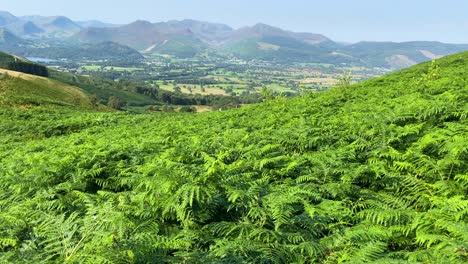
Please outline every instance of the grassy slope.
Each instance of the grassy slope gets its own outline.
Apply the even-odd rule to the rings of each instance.
[[[91,76],[85,76],[75,75],[68,73],[50,70],[50,78],[54,79],[67,84],[77,86],[84,90],[90,94],[96,94],[99,100],[103,101],[107,101],[111,96],[115,96],[126,102],[129,106],[142,106],[156,104],[157,102],[153,99],[147,96],[119,89],[114,81],[108,80],[102,78]]]
[[[182,114],[132,115],[108,113],[53,112],[49,121],[47,112],[0,111],[0,119],[13,117],[18,121],[0,125],[0,134],[1,184],[6,187],[0,195],[1,227],[0,259],[14,261],[25,256],[32,263],[51,257],[55,262],[108,260],[112,262],[149,262],[156,259],[166,263],[363,263],[466,263],[468,243],[468,181],[466,174],[468,167],[467,129],[468,125],[468,52],[439,60],[436,65],[426,64],[349,87],[288,100],[281,99],[232,111],[192,115]],[[74,122],[75,130],[67,130],[63,133],[49,133],[57,124]],[[26,246],[28,254],[21,253]]]
[[[89,96],[83,92],[80,88],[72,86],[53,80],[46,78],[8,70],[0,69],[0,74],[2,74],[0,82],[0,105],[5,106],[23,107],[52,105],[61,106],[77,106],[82,108],[93,109]]]

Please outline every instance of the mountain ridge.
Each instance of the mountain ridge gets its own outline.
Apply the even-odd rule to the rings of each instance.
[[[418,63],[463,51],[468,50],[468,44],[451,44],[429,41],[390,42],[364,41],[350,44],[337,42],[321,34],[286,30],[262,23],[235,29],[226,24],[201,21],[192,19],[174,20],[154,23],[143,20],[137,20],[131,23],[123,25],[115,25],[98,21],[76,22],[64,16],[31,16],[17,17],[7,12],[0,12],[0,26],[20,37],[30,40],[54,39],[97,44],[110,41],[130,47],[142,53],[154,53],[179,57],[192,57],[207,51],[212,51],[246,60],[259,60],[283,62],[307,62],[337,64],[342,64],[393,69],[398,69],[414,65]]]

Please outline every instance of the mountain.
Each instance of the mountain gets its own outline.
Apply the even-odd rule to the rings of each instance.
[[[64,54],[63,58],[67,58],[71,60],[78,59],[97,60],[111,60],[117,62],[121,61],[122,62],[127,61],[134,65],[139,62],[143,62],[144,58],[140,53],[133,49],[127,46],[112,42],[107,41],[96,44],[88,44],[80,45],[75,52],[74,56],[67,56]]]
[[[288,31],[275,27],[264,24],[257,24],[253,26],[241,28],[233,32],[223,44],[224,49],[238,56],[248,59],[276,60],[289,61],[307,61],[322,62],[326,63],[337,59],[343,62],[349,61],[349,58],[337,58],[331,54],[339,45],[334,42],[323,35],[310,33],[299,33]]]
[[[108,23],[96,20],[90,20],[86,21],[75,21],[76,24],[83,28],[88,28],[92,27],[97,28],[116,27],[120,26],[119,25]]]
[[[30,21],[25,21],[19,20],[19,21],[6,25],[5,28],[6,28],[13,33],[18,36],[27,37],[37,37],[41,34],[45,32],[45,30],[41,28],[37,25],[34,23]]]
[[[188,19],[180,21],[175,20],[165,23],[174,27],[178,27],[181,29],[187,29],[191,31],[195,36],[204,42],[211,44],[218,44],[223,42],[227,40],[234,29],[227,25],[219,23],[213,23]]]
[[[112,41],[126,45],[141,51],[187,56],[193,55],[208,48],[219,48],[228,50],[245,57],[259,57],[277,56],[270,51],[278,51],[279,56],[287,57],[292,54],[296,57],[318,53],[325,53],[332,50],[335,45],[332,41],[322,35],[309,33],[297,33],[286,31],[263,24],[258,24],[251,28],[247,27],[237,30],[223,24],[205,22],[193,20],[186,20],[178,21],[174,20],[169,22],[152,23],[145,21],[137,21],[127,25],[115,28],[91,28],[85,29],[75,36],[80,40],[86,42],[96,43],[104,41]]]
[[[348,45],[338,43],[320,34],[290,31],[260,23],[250,27],[245,27],[235,30],[224,24],[211,23],[194,20],[174,20],[166,22],[154,23],[146,21],[136,21],[130,24],[118,27],[108,28],[86,28],[73,37],[85,43],[97,43],[105,41],[111,41],[129,46],[141,52],[167,54],[182,57],[190,57],[208,49],[223,52],[227,52],[237,57],[249,60],[253,59],[286,62],[309,62],[339,64],[345,63],[351,65],[397,69],[408,67],[418,63],[463,51],[468,49],[468,45],[456,45],[437,42],[406,42],[402,43],[380,42],[364,42]]]
[[[0,27],[3,26],[13,23],[18,21],[19,19],[10,13],[5,11],[0,11]]]
[[[365,65],[376,67],[399,69],[415,65],[422,62],[439,58],[448,55],[468,50],[468,44],[449,44],[438,42],[430,42],[418,41],[416,42],[404,42],[400,43],[390,42],[361,42],[354,44],[344,46],[338,51],[343,54],[347,54],[360,59]]]
[[[15,34],[22,37],[34,39],[35,38],[62,38],[71,36],[79,32],[82,28],[81,26],[65,16],[53,16],[49,17],[41,16],[29,16],[17,17],[5,11],[0,11],[0,27],[6,28]]]
[[[14,34],[7,30],[2,28],[0,28],[0,45],[9,45],[13,46],[21,44],[25,42],[24,40],[18,37]]]
[[[127,46],[112,42],[90,43],[82,43],[72,44],[65,42],[54,42],[44,43],[30,40],[28,41],[23,40],[6,31],[3,34],[0,28],[0,49],[4,51],[24,57],[34,57],[59,60],[64,59],[74,61],[81,61],[85,60],[90,61],[107,61],[114,66],[134,66],[143,62],[144,58],[139,52]],[[2,34],[6,40],[5,43],[2,43]]]
[[[353,44],[346,44],[335,42],[324,35],[304,32],[295,32],[260,23],[253,26],[236,29],[224,24],[207,22],[188,19],[154,23],[140,20],[126,25],[115,25],[95,20],[76,22],[64,16],[31,16],[17,17],[7,12],[0,12],[0,27],[6,28],[10,32],[24,39],[42,42],[58,41],[64,43],[69,42],[71,48],[76,46],[73,42],[78,41],[83,43],[98,44],[104,42],[112,42],[124,45],[143,53],[155,53],[171,55],[178,57],[191,57],[206,51],[218,52],[224,55],[227,53],[239,58],[249,60],[253,59],[280,62],[309,62],[335,64],[341,64],[392,69],[399,69],[411,66],[419,63],[455,53],[468,50],[468,45],[447,44],[438,42],[421,41],[397,43],[391,42],[361,42]],[[12,46],[6,50],[12,52],[17,52],[16,47]]]
[[[114,28],[87,28],[75,35],[78,39],[84,42],[97,43],[108,41],[116,42],[122,44],[127,45],[138,50],[145,50],[163,37],[160,33],[155,30],[154,26],[150,22],[144,21],[136,21],[130,24]]]
[[[0,28],[0,51],[6,51],[11,53],[16,54],[21,51],[26,49],[30,46],[30,42],[19,37],[12,33],[6,29],[2,28]]]
[[[245,27],[237,30],[233,32],[227,42],[234,42],[245,39],[250,38],[257,38],[261,39],[266,38],[288,38],[292,39],[312,45],[328,42],[333,42],[328,38],[320,34],[306,33],[298,33],[284,30],[280,28],[261,23],[259,23],[251,27]]]
[[[137,50],[147,52],[158,52],[166,54],[185,56],[193,56],[197,51],[206,47],[206,44],[201,41],[191,30],[173,23],[151,23],[147,21],[136,21],[130,24],[113,28],[87,28],[74,36],[82,42],[98,43],[106,41],[110,41],[129,46]]]
[[[51,17],[31,17],[27,20],[36,24],[47,33],[48,37],[68,37],[73,35],[80,31],[82,28],[77,24],[70,19],[66,17],[62,16],[55,16]]]
[[[23,26],[23,34],[28,35],[33,35],[43,33],[44,31],[43,29],[37,26],[37,25],[30,21],[27,21]]]

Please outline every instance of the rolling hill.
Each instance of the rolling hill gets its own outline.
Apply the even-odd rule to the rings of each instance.
[[[417,42],[405,42],[401,43],[389,42],[362,42],[345,46],[338,51],[358,58],[367,65],[388,68],[388,67],[396,69],[409,67],[422,62],[435,59],[462,51],[468,50],[468,44],[447,44],[438,42],[421,41]]]
[[[0,107],[14,107],[29,108],[35,106],[40,106],[44,107],[51,106],[59,106],[78,107],[86,109],[97,109],[98,105],[93,105],[90,97],[79,88],[62,83],[48,78],[2,69],[0,67]]]
[[[29,61],[25,59],[0,52],[0,71],[2,71],[2,78],[6,75],[15,78],[4,78],[2,85],[9,88],[9,94],[23,98],[28,98],[29,102],[39,105],[45,102],[60,104],[64,105],[69,104],[73,104],[73,100],[77,101],[76,105],[80,104],[85,105],[86,100],[90,100],[92,94],[95,98],[94,101],[106,103],[112,97],[117,97],[130,106],[137,106],[157,104],[158,101],[146,95],[140,94],[130,90],[130,87],[125,86],[114,81],[92,76],[84,76],[48,69],[44,66]],[[89,99],[83,99],[83,95]],[[73,96],[79,99],[72,99]]]
[[[201,114],[161,114],[129,115],[118,113],[93,113],[80,111],[0,109],[0,142],[1,226],[0,262],[73,262],[144,263],[156,260],[164,263],[467,263],[468,232],[468,147],[468,86],[468,53],[462,53],[351,86],[340,86],[325,92],[307,94],[295,99],[278,98],[264,103],[230,111]]]
[[[139,52],[124,45],[108,41],[95,44],[85,43],[76,44],[64,43],[48,43],[45,45],[33,45],[35,46],[27,45],[23,46],[23,48],[5,49],[5,51],[11,52],[24,57],[35,57],[60,60],[61,59],[65,59],[73,61],[109,61],[109,63],[113,63],[114,66],[137,65],[143,62],[144,58]]]

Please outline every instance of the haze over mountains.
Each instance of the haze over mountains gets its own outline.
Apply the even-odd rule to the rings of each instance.
[[[29,56],[38,55],[48,57],[57,56],[57,52],[47,56],[47,48],[55,48],[60,42],[60,47],[74,47],[84,45],[94,45],[106,42],[113,42],[119,45],[116,51],[123,50],[123,46],[127,46],[141,53],[153,53],[171,55],[178,57],[191,57],[210,51],[247,60],[255,59],[268,61],[291,62],[315,62],[335,64],[350,64],[364,66],[390,68],[404,68],[425,61],[462,51],[468,50],[468,45],[421,41],[400,43],[386,42],[363,42],[347,45],[336,42],[322,35],[313,33],[299,33],[285,30],[261,23],[251,26],[235,29],[227,25],[193,20],[170,21],[155,23],[140,20],[126,25],[115,25],[97,21],[75,21],[63,16],[46,17],[42,16],[33,16],[17,17],[7,12],[0,12],[0,49],[22,55],[26,55],[26,49]],[[37,49],[37,43],[42,43],[42,50]]]

